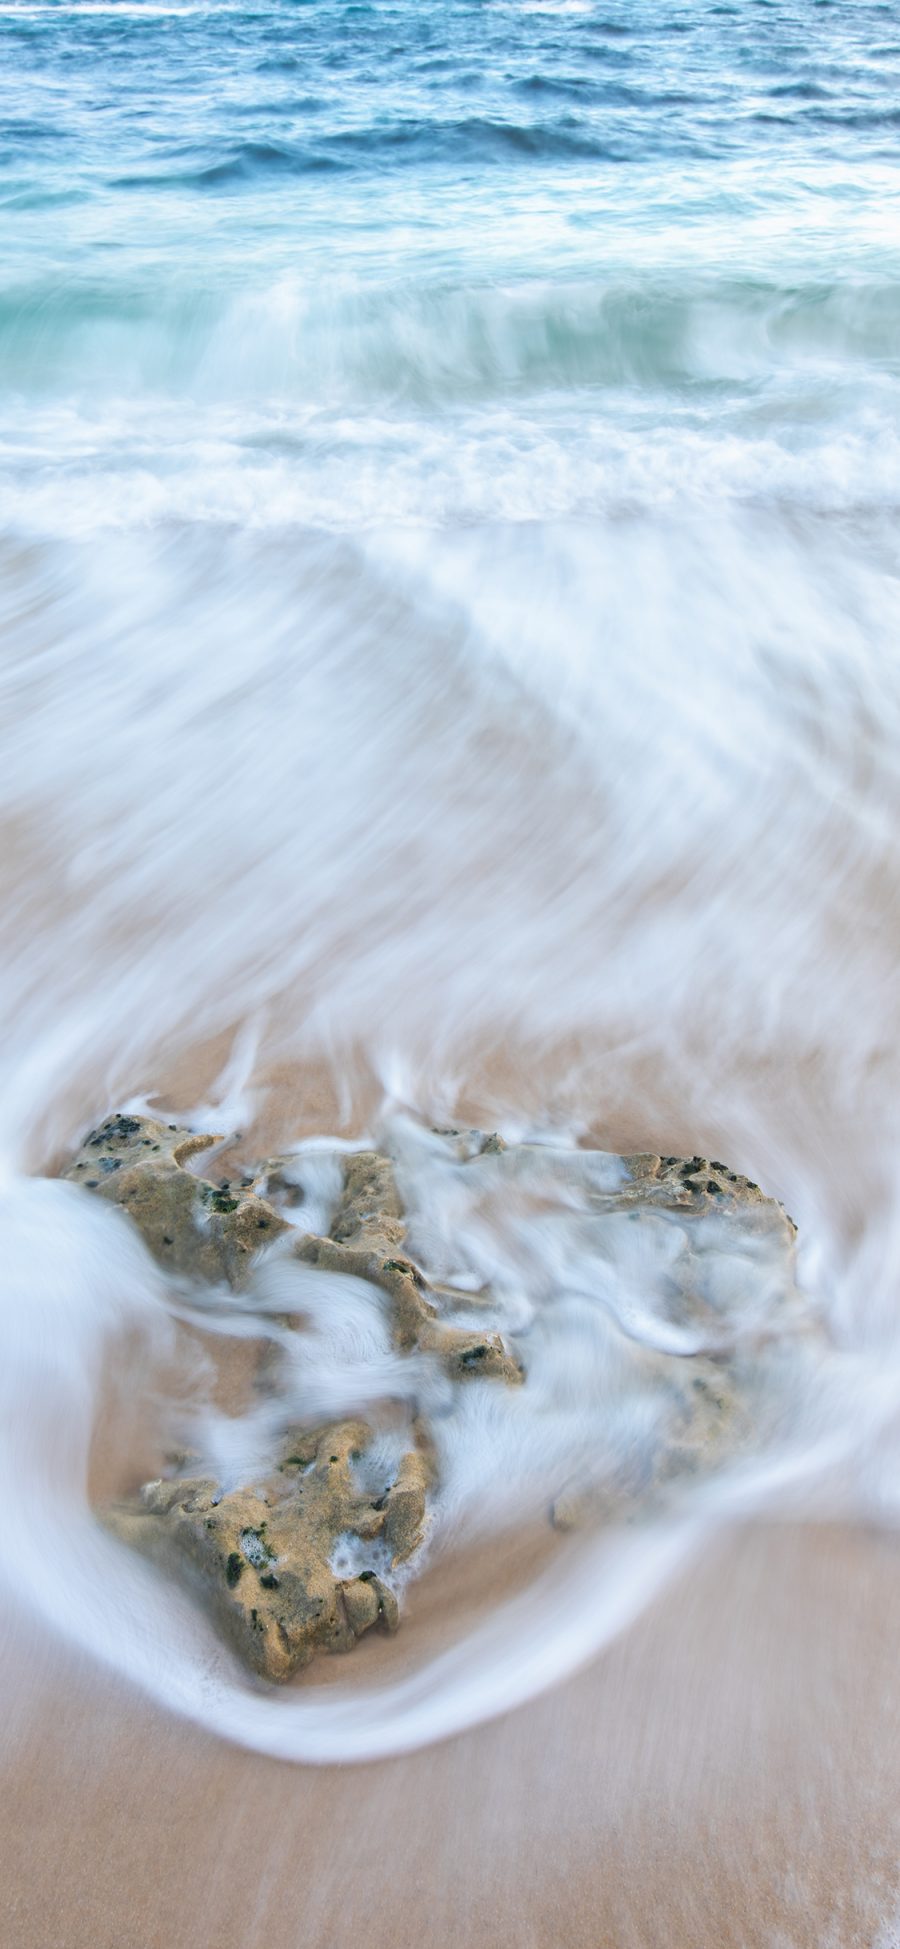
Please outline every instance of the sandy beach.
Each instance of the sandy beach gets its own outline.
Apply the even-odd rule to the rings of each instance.
[[[818,1949],[873,1949],[900,1890],[900,1689],[894,1648],[900,1615],[895,1541],[855,1530],[749,1529],[724,1541],[592,1668],[530,1707],[428,1751],[375,1766],[316,1769],[272,1763],[196,1733],[40,1639],[18,1648],[15,1716],[5,1746],[0,1837],[4,1941],[13,1949],[339,1949],[363,1940],[379,1949],[458,1943],[469,1949]],[[403,1632],[410,1654],[430,1628],[427,1579]]]

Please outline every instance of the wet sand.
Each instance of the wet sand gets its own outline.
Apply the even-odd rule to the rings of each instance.
[[[723,1541],[590,1669],[528,1708],[432,1749],[390,1762],[345,1769],[291,1767],[236,1750],[156,1712],[117,1683],[48,1645],[20,1646],[21,1690],[4,1766],[0,1846],[4,1941],[13,1949],[345,1949],[408,1949],[427,1943],[503,1949],[552,1944],[574,1949],[849,1949],[872,1944],[900,1889],[900,1677],[895,1656],[900,1613],[900,1558],[894,1540],[869,1532],[753,1528]]]

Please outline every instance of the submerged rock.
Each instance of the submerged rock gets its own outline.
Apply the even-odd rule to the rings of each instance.
[[[669,1407],[665,1441],[615,1478],[596,1481],[589,1470],[569,1484],[550,1506],[550,1521],[562,1532],[630,1519],[659,1506],[667,1490],[691,1477],[709,1473],[753,1438],[753,1422],[745,1367],[724,1323],[711,1318],[690,1278],[679,1296],[680,1326],[689,1334],[692,1327],[699,1333],[694,1347],[688,1339],[672,1358],[653,1352],[644,1361],[656,1367],[659,1386],[666,1389]],[[782,1206],[751,1181],[719,1162],[696,1155],[690,1159],[641,1153],[622,1157],[623,1179],[601,1198],[605,1212],[625,1212],[634,1218],[655,1213],[694,1221],[719,1215],[739,1224],[743,1240],[764,1242],[772,1252],[786,1258],[792,1251],[797,1228]],[[710,1344],[704,1348],[699,1335],[705,1328]]]

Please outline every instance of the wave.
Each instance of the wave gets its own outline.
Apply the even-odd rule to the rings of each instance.
[[[179,279],[168,288],[135,277],[44,279],[8,288],[0,300],[0,355],[5,393],[90,392],[96,398],[142,390],[205,397],[293,399],[308,404],[453,404],[592,388],[668,391],[758,387],[761,382],[872,369],[895,374],[900,333],[900,286],[893,277],[802,278],[790,281],[710,274],[450,280],[423,277],[376,282],[344,272],[308,279],[288,272],[254,288]]]
[[[111,177],[109,186],[115,190],[264,188],[268,177],[316,175],[328,171],[372,170],[407,165],[423,168],[450,162],[472,165],[527,159],[541,162],[624,160],[629,146],[593,129],[575,114],[537,123],[471,115],[444,120],[401,119],[281,142],[259,140],[219,145],[226,150],[212,161],[197,160],[196,166],[172,171],[163,164]]]
[[[582,518],[732,500],[811,512],[894,509],[900,504],[899,286],[888,278],[768,280],[690,275],[453,280],[434,276],[376,281],[344,272],[314,281],[293,273],[242,288],[183,280],[165,290],[136,280],[41,281],[0,299],[0,357],[6,386],[0,451],[0,521],[11,533],[70,533],[175,520],[348,529],[402,523]]]

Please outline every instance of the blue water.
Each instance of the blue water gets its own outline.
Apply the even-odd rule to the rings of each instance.
[[[6,79],[0,128],[2,516],[8,526],[84,531],[85,524],[172,516],[345,525],[382,519],[528,518],[682,493],[790,494],[829,505],[895,484],[900,299],[896,274],[900,53],[900,9],[858,0],[741,0],[741,4],[375,5],[22,4],[0,9]]]

